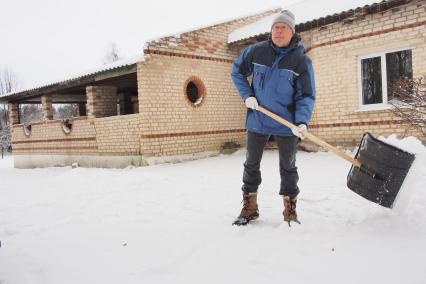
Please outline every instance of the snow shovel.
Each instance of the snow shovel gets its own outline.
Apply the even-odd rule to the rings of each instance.
[[[352,166],[347,177],[347,184],[348,188],[368,200],[388,208],[392,208],[398,193],[415,157],[415,155],[383,142],[375,138],[369,133],[364,134],[357,152],[354,158],[337,148],[320,139],[306,131],[302,132],[304,137],[325,148],[342,158],[350,162]],[[269,117],[292,129],[296,126],[281,117],[262,107],[259,105],[257,110],[263,113]]]

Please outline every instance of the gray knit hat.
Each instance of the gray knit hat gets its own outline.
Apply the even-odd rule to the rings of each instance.
[[[273,25],[279,22],[282,22],[287,24],[292,30],[294,35],[295,31],[295,17],[293,13],[291,11],[287,10],[283,10],[280,14],[273,19],[271,26],[271,31],[273,26]]]

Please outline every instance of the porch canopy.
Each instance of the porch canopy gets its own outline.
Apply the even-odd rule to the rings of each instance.
[[[86,115],[87,93],[87,87],[92,86],[111,86],[116,90],[117,98],[117,102],[119,102],[119,94],[126,95],[129,102],[131,96],[137,97],[137,62],[143,61],[143,54],[117,61],[83,73],[79,75],[72,76],[68,79],[50,83],[42,84],[36,87],[12,92],[0,96],[0,102],[12,104],[12,109],[17,109],[20,104],[43,104],[43,109],[49,109],[44,104],[48,103],[51,109],[51,104],[79,104],[80,108],[80,115]],[[14,123],[15,124],[20,122],[15,120]]]

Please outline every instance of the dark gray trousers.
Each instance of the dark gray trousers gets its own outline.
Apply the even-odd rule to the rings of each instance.
[[[280,136],[274,136],[277,143],[279,154],[279,165],[281,180],[281,182],[279,194],[293,198],[297,197],[299,190],[297,183],[299,179],[296,164],[296,156],[298,140],[298,137],[292,136],[288,137]],[[248,131],[247,134],[247,149],[246,160],[244,164],[243,183],[242,190],[246,193],[250,193],[257,192],[258,188],[262,181],[261,177],[260,166],[264,148],[269,139],[270,135],[261,134]]]

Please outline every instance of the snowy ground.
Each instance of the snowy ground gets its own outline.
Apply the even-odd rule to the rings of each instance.
[[[263,183],[259,192],[260,219],[245,227],[230,226],[239,211],[241,198],[240,188],[244,150],[229,156],[222,156],[178,164],[169,164],[119,170],[110,169],[60,168],[21,170],[12,168],[12,157],[0,161],[0,284],[40,283],[44,284],[109,283],[328,283],[426,283],[426,273],[424,261],[426,257],[426,150],[417,140],[409,139],[401,143],[418,154],[394,210],[386,209],[363,199],[346,188],[346,176],[350,167],[348,163],[329,153],[298,153],[298,164],[301,178],[298,210],[302,224],[290,227],[282,221],[282,202],[278,195],[279,177],[277,151],[267,151],[262,162]]]

